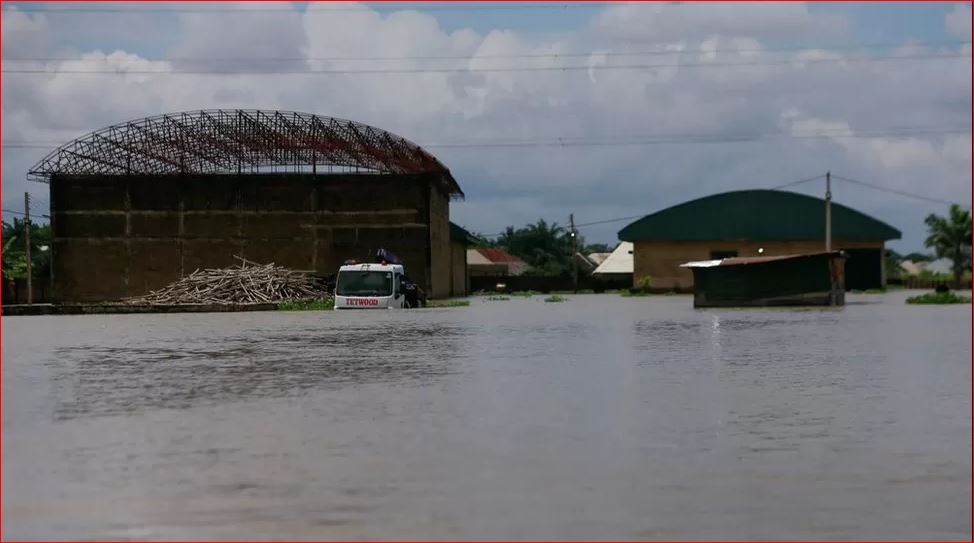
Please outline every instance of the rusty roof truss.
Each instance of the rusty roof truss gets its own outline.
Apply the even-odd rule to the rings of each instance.
[[[452,196],[463,197],[462,190],[445,166],[415,143],[380,129],[351,121],[298,112],[257,110],[201,110],[161,115],[130,121],[100,129],[68,143],[51,152],[28,171],[28,178],[47,183],[53,175],[95,176],[133,175],[157,176],[223,174],[251,174],[275,172],[426,174],[438,175],[446,192]]]

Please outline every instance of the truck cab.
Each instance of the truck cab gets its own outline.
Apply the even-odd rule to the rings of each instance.
[[[350,259],[340,268],[336,277],[335,300],[335,309],[391,309],[414,308],[425,304],[425,293],[405,275],[404,265],[397,255],[385,249],[379,249],[376,255],[376,263],[360,263]]]
[[[406,307],[403,266],[398,264],[356,264],[341,265],[336,279],[335,300],[335,309],[400,309]]]

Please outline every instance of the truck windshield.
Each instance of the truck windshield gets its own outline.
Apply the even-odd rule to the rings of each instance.
[[[393,276],[392,272],[368,271],[343,271],[338,274],[336,290],[337,294],[343,296],[391,296],[393,292]]]

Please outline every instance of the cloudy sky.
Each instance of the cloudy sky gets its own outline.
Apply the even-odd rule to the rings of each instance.
[[[888,189],[971,205],[971,3],[909,4],[578,4],[223,3],[2,4],[3,209],[21,210],[24,190],[30,190],[41,213],[47,206],[46,186],[24,180],[27,169],[56,145],[110,124],[165,112],[210,108],[259,108],[297,110],[356,120],[395,132],[427,147],[452,170],[468,197],[451,208],[451,219],[485,235],[543,218],[565,224],[571,212],[580,224],[645,214],[686,200],[726,190],[772,187],[830,172]],[[835,180],[833,198],[902,229],[904,238],[890,245],[901,251],[922,249],[925,215],[944,211],[947,205]],[[582,228],[587,240],[612,242],[626,222],[609,222]],[[787,189],[822,196],[825,181],[816,180]]]

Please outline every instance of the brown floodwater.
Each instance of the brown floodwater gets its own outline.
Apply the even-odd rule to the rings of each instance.
[[[971,306],[906,306],[904,293],[850,296],[846,308],[693,310],[688,296],[625,298],[609,295],[571,295],[566,303],[544,303],[541,297],[496,301],[474,298],[470,307],[405,311],[309,312],[32,317],[2,318],[2,535],[4,539],[866,539],[971,539]]]

